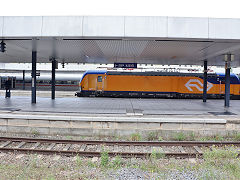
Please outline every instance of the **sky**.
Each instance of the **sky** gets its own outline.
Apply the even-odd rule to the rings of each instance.
[[[84,15],[97,16],[105,15],[116,16],[166,16],[189,17],[203,17],[226,18],[240,18],[240,0],[0,0],[0,16],[63,16],[76,15],[80,16]]]

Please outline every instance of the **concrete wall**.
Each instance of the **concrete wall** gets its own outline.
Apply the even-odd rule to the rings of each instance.
[[[166,17],[147,17],[113,16],[50,16],[52,17],[44,16],[39,16],[37,17],[0,17],[0,37],[47,37],[51,36],[60,37],[100,37],[143,38],[145,37],[150,38],[185,38],[224,39],[240,39],[240,35],[239,31],[240,27],[240,19],[227,19],[205,18]]]
[[[32,117],[25,118],[27,115],[21,115],[15,116],[15,119],[13,115],[9,115],[4,118],[2,116],[0,119],[0,133],[29,133],[58,135],[89,136],[128,136],[136,132],[141,133],[142,136],[147,136],[151,132],[156,132],[160,135],[167,137],[174,135],[177,132],[183,132],[187,134],[193,132],[197,135],[207,136],[216,135],[229,135],[239,131],[240,129],[240,125],[238,121],[229,122],[225,122],[222,120],[200,122],[196,122],[180,121],[176,120],[175,122],[165,120],[161,122],[136,122],[126,121],[123,119],[120,121],[110,121],[99,120],[99,121],[89,118],[85,118],[86,120],[79,121],[79,117],[72,117],[64,116],[61,121],[59,118],[55,118],[57,120],[52,120],[54,118],[39,116],[33,119]]]

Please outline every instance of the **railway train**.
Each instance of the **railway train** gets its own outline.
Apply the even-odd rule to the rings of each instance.
[[[120,97],[150,97],[185,98],[202,98],[203,88],[203,73],[190,73],[168,72],[124,72],[108,71],[102,70],[100,71],[86,71],[83,75],[80,81],[79,86],[79,91],[75,92],[75,96],[81,97],[86,96],[97,96]],[[225,93],[225,75],[220,73],[209,73],[207,79],[207,94],[208,98],[223,98]],[[230,89],[231,99],[240,99],[240,81],[238,76],[231,73],[230,78]]]
[[[83,74],[83,72],[57,72],[56,75],[56,90],[67,91],[77,91],[79,87],[78,85],[81,78]],[[30,90],[31,88],[31,73],[26,73],[25,80],[25,82],[23,82],[23,77],[22,73],[1,73],[0,76],[0,89],[5,89],[4,85],[6,80],[10,77],[12,81],[12,89],[21,89]],[[37,82],[36,80],[38,90],[50,90],[51,88],[51,76],[50,72],[42,72],[40,76],[37,76]],[[25,88],[24,86],[25,83]]]

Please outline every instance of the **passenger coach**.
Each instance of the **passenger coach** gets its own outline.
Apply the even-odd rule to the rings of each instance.
[[[105,71],[86,71],[82,77],[79,84],[79,91],[75,95],[79,97],[86,96],[97,96],[120,97],[158,97],[181,98],[201,98],[203,91],[203,74],[199,73],[187,73],[165,72],[127,72]],[[220,98],[224,97],[225,91],[225,75],[218,73],[212,73],[208,75],[207,82],[207,92],[209,98]],[[231,99],[240,99],[240,84],[239,77],[234,74],[231,74],[230,79],[231,86],[230,89]]]

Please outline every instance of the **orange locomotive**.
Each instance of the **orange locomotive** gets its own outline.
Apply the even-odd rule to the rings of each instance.
[[[77,91],[75,95],[79,97],[86,96],[98,96],[121,97],[162,97],[185,98],[198,98],[202,97],[203,89],[203,74],[199,73],[187,73],[165,72],[127,72],[105,71],[89,71],[85,72],[79,84],[80,88],[78,92]],[[225,78],[224,74],[213,73],[208,75],[207,81],[208,81],[207,89],[207,93],[209,98],[219,98],[224,97],[225,89]],[[232,99],[240,99],[240,82],[239,78],[235,74],[231,74],[230,79],[231,86],[230,87],[230,93]]]

